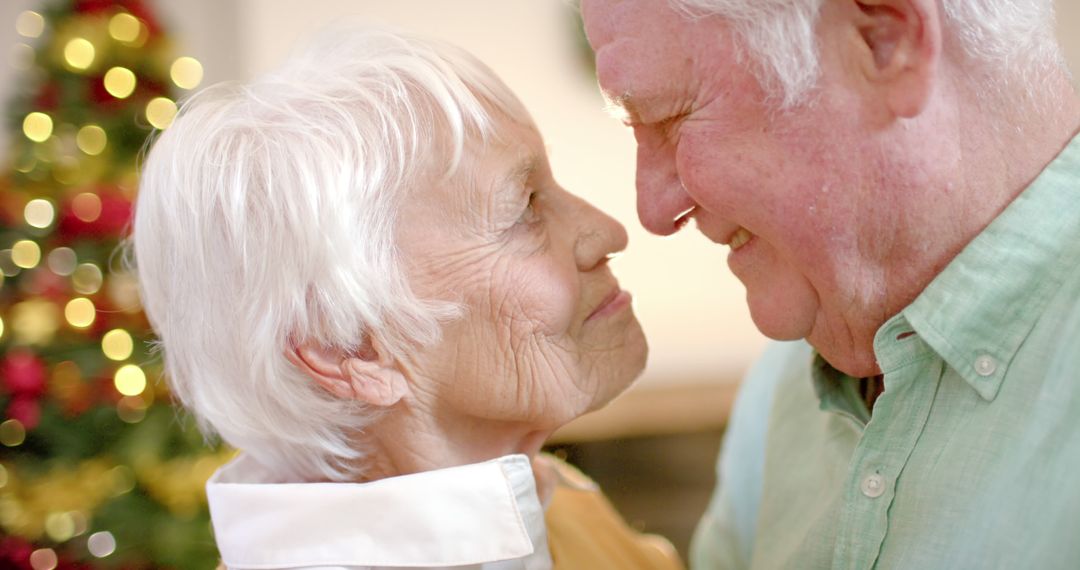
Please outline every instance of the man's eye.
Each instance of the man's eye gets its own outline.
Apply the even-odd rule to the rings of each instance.
[[[529,224],[533,223],[539,220],[539,216],[536,210],[537,208],[537,192],[534,191],[529,194],[527,205],[521,217],[521,222]]]

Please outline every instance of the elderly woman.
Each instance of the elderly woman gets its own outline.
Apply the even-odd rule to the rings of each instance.
[[[521,103],[483,64],[454,47],[395,33],[370,31],[335,35],[248,86],[216,86],[193,98],[154,145],[144,168],[132,239],[146,310],[160,338],[171,388],[205,428],[244,452],[207,483],[214,528],[224,563],[231,568],[348,567],[617,568],[678,567],[671,553],[627,529],[587,479],[537,453],[550,433],[573,418],[607,403],[633,381],[644,365],[647,348],[641,329],[607,262],[627,244],[620,224],[560,187],[552,176],[541,137]]]

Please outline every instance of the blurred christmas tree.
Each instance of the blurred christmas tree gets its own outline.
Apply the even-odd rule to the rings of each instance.
[[[116,248],[129,221],[136,184],[136,160],[149,133],[168,127],[176,111],[173,88],[192,89],[202,80],[202,67],[192,58],[171,59],[169,41],[144,0],[58,0],[38,12],[23,12],[13,24],[28,43],[16,46],[16,65],[23,70],[9,111],[10,153],[0,178],[0,478],[0,568],[212,568],[217,561],[205,505],[203,482],[226,457],[226,452],[207,449],[190,423],[170,405],[170,396],[159,381],[160,363],[147,351],[148,325],[140,310],[134,280],[121,263]]]

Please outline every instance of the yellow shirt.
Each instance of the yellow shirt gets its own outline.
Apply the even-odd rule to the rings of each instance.
[[[548,542],[555,570],[602,570],[607,569],[630,570],[682,570],[684,566],[671,543],[659,536],[640,533],[628,526],[593,481],[568,464],[548,456],[559,477],[546,510],[545,519],[548,532]]]

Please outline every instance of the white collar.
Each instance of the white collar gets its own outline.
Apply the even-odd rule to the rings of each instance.
[[[532,469],[526,455],[509,455],[491,461],[362,483],[275,483],[273,475],[249,456],[242,455],[220,469],[207,483],[207,493],[217,544],[224,564],[230,568],[261,569],[326,566],[435,568],[516,560],[513,568],[542,569],[551,567],[544,522],[544,513],[537,496]]]

